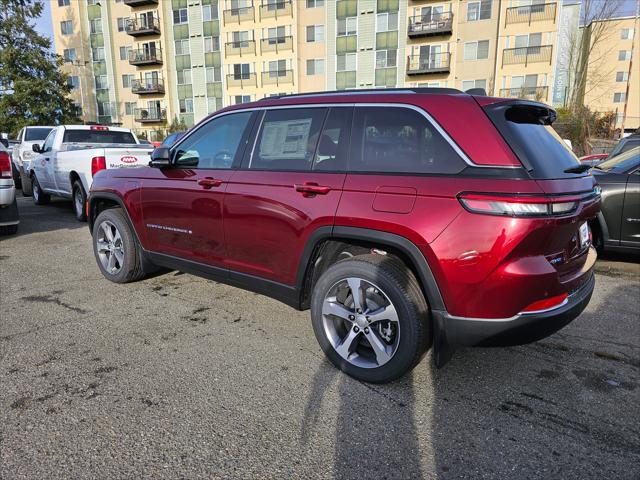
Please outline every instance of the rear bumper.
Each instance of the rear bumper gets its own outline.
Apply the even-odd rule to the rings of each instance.
[[[14,225],[19,223],[19,215],[16,198],[14,197],[11,204],[7,205],[0,205],[0,226]]]
[[[519,314],[507,319],[484,319],[460,317],[453,316],[444,311],[433,311],[433,317],[440,335],[440,341],[444,341],[450,346],[506,346],[526,344],[542,339],[556,332],[568,324],[582,312],[589,302],[595,286],[595,277],[593,272],[588,272],[589,278],[581,287],[569,296],[566,302],[561,306],[548,311],[532,313]]]

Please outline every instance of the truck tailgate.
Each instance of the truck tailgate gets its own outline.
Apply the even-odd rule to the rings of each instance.
[[[107,170],[108,169],[135,167],[147,166],[150,160],[150,155],[154,148],[105,148],[105,158]]]

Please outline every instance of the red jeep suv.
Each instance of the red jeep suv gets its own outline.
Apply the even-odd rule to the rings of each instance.
[[[138,280],[157,267],[176,269],[267,295],[298,309],[310,309],[313,328],[321,348],[336,367],[363,381],[386,382],[401,376],[415,366],[432,344],[437,367],[447,362],[456,346],[514,345],[535,341],[556,332],[582,312],[594,289],[593,267],[596,257],[587,223],[599,211],[600,193],[595,181],[552,128],[556,114],[550,107],[536,102],[469,95],[450,88],[354,91],[292,95],[224,108],[200,122],[169,148],[156,148],[148,168],[106,170],[95,176],[87,206],[95,256],[102,274],[118,284]]]

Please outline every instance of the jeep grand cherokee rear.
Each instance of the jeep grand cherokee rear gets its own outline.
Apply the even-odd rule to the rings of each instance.
[[[433,343],[436,365],[443,366],[457,345],[510,345],[534,341],[562,328],[585,308],[594,286],[592,270],[595,258],[586,221],[599,211],[599,195],[593,180],[551,128],[556,112],[540,103],[470,96],[451,89],[416,89],[409,91],[365,91],[289,96],[224,109],[201,122],[169,149],[156,148],[150,168],[104,172],[96,176],[88,203],[96,260],[105,277],[118,283],[138,280],[157,265],[178,269],[268,295],[299,309],[310,308],[313,328],[323,351],[338,368],[364,381],[383,382],[395,379],[414,367]]]

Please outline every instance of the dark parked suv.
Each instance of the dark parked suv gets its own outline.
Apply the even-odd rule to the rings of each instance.
[[[548,336],[575,318],[586,307],[594,287],[593,265],[596,257],[587,223],[599,211],[600,195],[593,179],[551,127],[556,112],[541,103],[474,96],[450,89],[414,89],[293,95],[225,108],[200,122],[170,148],[156,148],[149,168],[106,170],[95,176],[87,208],[97,264],[106,278],[121,283],[139,280],[157,266],[177,269],[271,296],[297,309],[310,309],[313,328],[323,351],[338,368],[364,381],[387,382],[412,369],[432,344],[436,365],[443,366],[457,345],[518,345]]]

